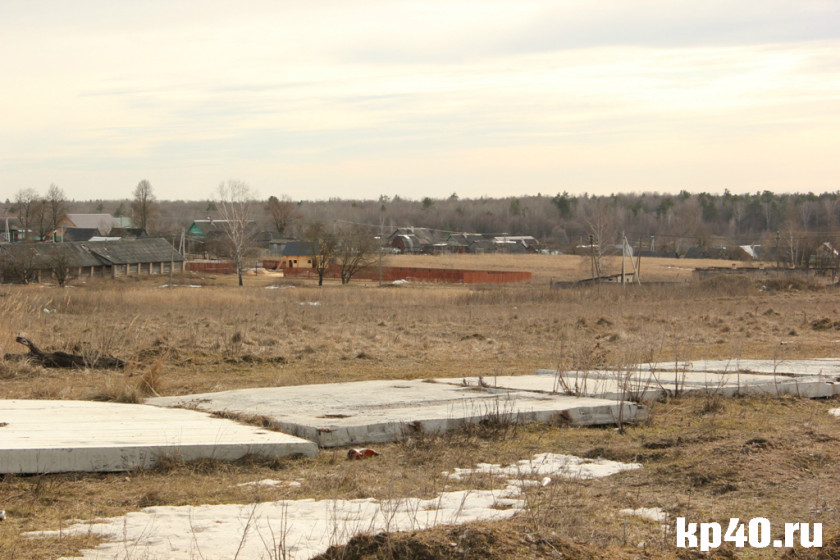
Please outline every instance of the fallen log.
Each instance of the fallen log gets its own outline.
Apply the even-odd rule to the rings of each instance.
[[[85,367],[103,369],[121,369],[126,366],[126,362],[120,359],[108,356],[102,356],[94,358],[59,351],[55,352],[45,352],[40,349],[30,340],[19,336],[15,340],[29,349],[29,354],[7,354],[3,357],[7,360],[16,360],[25,359],[37,362],[45,367],[56,368],[81,368]]]

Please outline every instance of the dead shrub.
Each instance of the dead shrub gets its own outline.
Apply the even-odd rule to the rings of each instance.
[[[825,291],[825,284],[813,277],[797,276],[782,276],[768,279],[764,283],[767,289],[779,291]]]
[[[720,296],[743,296],[756,292],[756,287],[754,281],[748,276],[740,274],[722,274],[709,277],[702,280],[697,284],[701,291]]]
[[[162,383],[163,360],[158,358],[142,375],[137,384],[137,392],[143,396],[160,396]]]
[[[840,321],[836,321],[832,322],[829,318],[823,317],[823,318],[812,321],[810,325],[812,329],[818,331],[822,331],[834,329],[840,329]]]

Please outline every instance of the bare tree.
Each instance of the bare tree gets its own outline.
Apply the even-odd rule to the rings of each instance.
[[[15,203],[17,210],[17,215],[22,229],[24,238],[28,235],[32,225],[33,212],[38,203],[39,197],[38,193],[34,189],[28,188],[19,190],[16,194]]]
[[[605,201],[599,198],[591,198],[584,210],[584,220],[589,231],[591,248],[593,255],[594,273],[599,279],[603,274],[602,260],[608,248],[609,244],[613,242],[616,234],[615,228],[614,217]]]
[[[343,231],[338,242],[335,261],[340,270],[341,283],[346,285],[357,272],[374,264],[377,254],[378,244],[376,239],[367,228],[360,226],[352,226]]]
[[[52,274],[58,283],[60,287],[64,287],[69,280],[73,278],[75,269],[72,265],[72,256],[70,252],[69,245],[61,244],[51,245],[51,251],[47,252],[48,258],[48,263]]]
[[[304,234],[304,239],[310,242],[314,266],[319,278],[318,283],[319,287],[323,285],[323,279],[331,263],[335,256],[338,244],[336,235],[328,230],[328,229],[322,222],[314,222],[308,226]]]
[[[47,199],[38,197],[31,203],[30,210],[30,227],[37,235],[38,240],[45,241],[51,231],[51,225],[49,213],[49,207]]]
[[[55,184],[51,184],[47,193],[46,201],[49,226],[55,237],[55,233],[58,228],[60,223],[66,217],[66,197],[62,189]]]
[[[284,234],[296,221],[300,219],[300,215],[297,211],[295,203],[285,194],[279,199],[275,196],[269,197],[266,207],[279,234]]]
[[[37,278],[37,268],[38,252],[35,244],[24,244],[16,246],[10,247],[5,251],[0,251],[0,280],[7,282],[16,282],[27,284]]]
[[[242,270],[244,260],[248,250],[252,245],[254,230],[253,226],[252,211],[255,197],[250,186],[242,181],[230,180],[219,185],[216,205],[221,218],[221,225],[225,232],[229,254],[233,261],[237,271],[239,287],[243,285]]]
[[[157,209],[157,205],[152,186],[149,181],[144,179],[138,183],[133,192],[134,197],[131,206],[134,221],[144,233],[147,233],[147,229]]]

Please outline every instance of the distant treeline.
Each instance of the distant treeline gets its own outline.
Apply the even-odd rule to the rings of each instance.
[[[284,234],[290,237],[299,236],[308,223],[351,223],[367,225],[376,234],[381,227],[387,235],[397,227],[415,226],[450,231],[534,236],[547,247],[564,250],[579,244],[588,244],[591,236],[597,243],[617,243],[624,232],[633,245],[653,246],[658,250],[672,249],[681,243],[699,246],[730,244],[757,244],[787,246],[804,237],[836,243],[840,222],[840,192],[779,194],[767,191],[750,194],[733,194],[727,191],[720,195],[682,191],[677,194],[639,193],[602,196],[559,194],[500,198],[462,199],[455,194],[443,199],[408,200],[398,196],[367,200],[292,201],[281,196],[290,213]],[[218,216],[213,201],[160,201],[149,231],[153,234],[175,234],[189,226],[192,220]],[[68,202],[69,212],[102,212],[131,215],[131,200]],[[264,230],[275,229],[267,199],[254,203],[254,216]]]

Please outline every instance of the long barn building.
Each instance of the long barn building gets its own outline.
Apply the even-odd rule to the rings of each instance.
[[[160,238],[143,238],[100,241],[54,243],[24,243],[0,245],[0,282],[37,282],[53,277],[71,278],[76,277],[112,277],[167,274],[184,271],[184,257],[175,250],[167,240]]]

